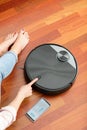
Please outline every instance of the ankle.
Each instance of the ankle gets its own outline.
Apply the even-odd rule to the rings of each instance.
[[[13,52],[14,52],[18,57],[19,53],[17,49],[10,48],[12,49],[9,50]]]
[[[21,51],[20,47],[15,44],[10,48],[12,49],[9,49],[17,54],[15,55],[19,55],[21,52]]]

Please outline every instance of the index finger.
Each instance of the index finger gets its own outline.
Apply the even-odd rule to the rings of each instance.
[[[37,80],[38,82],[38,78],[36,78],[32,80],[32,81],[28,84],[32,86]]]

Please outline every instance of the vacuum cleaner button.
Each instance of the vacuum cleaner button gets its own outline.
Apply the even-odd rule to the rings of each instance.
[[[57,53],[57,55],[58,60],[59,60],[63,62],[68,61],[69,57],[69,56],[68,52],[67,52],[63,50]]]

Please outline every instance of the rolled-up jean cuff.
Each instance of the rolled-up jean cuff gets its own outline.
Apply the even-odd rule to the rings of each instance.
[[[15,56],[16,60],[16,64],[18,61],[18,55],[13,51],[9,51],[9,53],[11,53]]]

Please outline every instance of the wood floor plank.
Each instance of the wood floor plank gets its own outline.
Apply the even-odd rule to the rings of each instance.
[[[59,95],[52,96],[48,96],[37,91],[33,89],[33,95],[22,103],[20,108],[18,112],[17,119],[7,130],[43,130],[87,130],[87,59],[87,22],[87,0],[51,0],[36,0],[32,1],[28,0],[21,0],[23,1],[18,0],[12,1],[14,0],[0,0],[0,42],[2,42],[4,37],[9,33],[13,32],[18,31],[23,28],[29,32],[30,38],[30,42],[27,46],[22,52],[19,56],[19,60],[10,76],[5,79],[2,83],[2,106],[6,105],[13,100],[16,94],[22,85],[27,83],[24,76],[24,66],[25,60],[27,56],[31,51],[31,50],[40,45],[47,43],[54,43],[62,45],[71,51],[75,57],[77,61],[78,67],[78,72],[77,77],[72,87],[66,92]],[[42,97],[46,98],[50,102],[51,106],[49,110],[45,113],[33,124],[25,115],[25,113]]]

